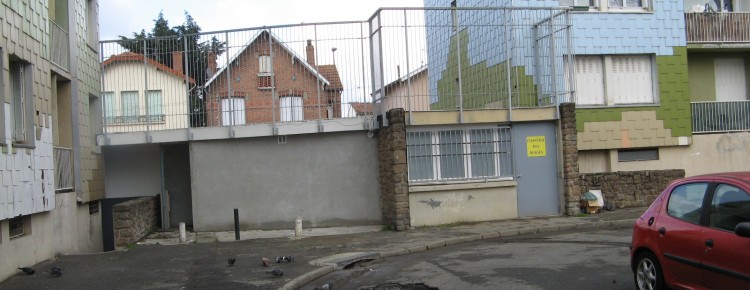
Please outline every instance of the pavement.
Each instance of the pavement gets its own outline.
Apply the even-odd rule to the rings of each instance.
[[[16,275],[0,283],[0,289],[199,289],[210,288],[233,289],[308,289],[304,285],[320,277],[361,261],[381,259],[484,239],[492,239],[549,232],[599,229],[630,228],[646,207],[620,209],[575,217],[562,216],[527,218],[487,222],[467,223],[430,227],[418,227],[404,231],[383,231],[381,226],[304,229],[301,236],[295,236],[293,229],[274,231],[241,231],[241,240],[235,241],[234,232],[188,233],[187,243],[180,243],[178,232],[157,232],[131,247],[111,252],[83,255],[61,255],[33,266],[39,272],[34,276]],[[64,272],[62,277],[56,278],[43,270],[61,266]],[[276,263],[275,258],[281,256],[294,256],[294,262]],[[273,269],[281,269],[285,275],[276,278],[266,273]],[[271,259],[271,267],[262,267],[261,258]],[[231,268],[227,263],[227,258],[234,258],[238,261]]]

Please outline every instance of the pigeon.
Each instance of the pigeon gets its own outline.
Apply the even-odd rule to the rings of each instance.
[[[53,276],[58,277],[62,276],[62,271],[63,269],[59,267],[52,267],[50,270],[50,274]]]
[[[319,287],[315,287],[314,290],[329,290],[333,289],[333,287],[334,283],[327,283],[323,285],[322,285]]]
[[[267,258],[262,258],[261,262],[264,267],[269,267],[270,265],[270,260]]]
[[[31,275],[35,274],[35,270],[29,267],[19,267],[21,268],[17,268],[22,271],[27,275]]]
[[[279,269],[274,269],[269,272],[266,272],[266,274],[270,274],[274,277],[279,277],[283,276],[283,271]]]
[[[236,262],[236,258],[230,258],[226,261],[228,262],[228,266],[230,267],[234,266],[235,262]]]
[[[283,256],[279,257],[276,257],[275,261],[277,262],[275,263],[281,263],[285,262],[287,263],[292,262],[294,261],[294,257],[290,256]]]

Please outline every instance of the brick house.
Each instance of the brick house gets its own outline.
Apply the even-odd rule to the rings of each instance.
[[[341,118],[341,96],[343,89],[336,65],[317,65],[315,61],[316,56],[314,47],[311,40],[307,40],[306,51],[306,59],[302,59],[294,50],[267,30],[261,30],[237,53],[220,69],[216,70],[216,56],[209,53],[208,72],[216,71],[206,83],[206,94],[207,126],[238,125],[279,121],[284,122]]]

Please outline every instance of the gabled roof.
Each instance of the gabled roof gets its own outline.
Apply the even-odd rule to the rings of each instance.
[[[246,50],[249,48],[252,43],[259,39],[261,35],[267,34],[273,39],[274,43],[281,45],[285,51],[291,55],[295,59],[299,60],[299,64],[300,63],[309,71],[324,83],[327,85],[331,85],[328,79],[319,72],[314,69],[311,65],[297,54],[289,47],[284,43],[278,40],[278,38],[270,31],[264,29],[259,31],[244,45],[242,49],[237,52],[231,57],[229,62],[226,64],[219,70],[206,82],[205,86],[207,87],[231,64]],[[337,78],[339,73],[336,73]]]
[[[362,116],[373,112],[373,105],[372,103],[358,102],[349,103],[357,116]]]
[[[323,76],[331,82],[327,88],[327,89],[332,90],[343,90],[343,85],[339,76],[339,74],[336,65],[318,65],[318,69]]]
[[[186,78],[186,75],[182,73],[156,61],[150,58],[146,58],[142,54],[131,52],[125,52],[120,54],[110,56],[109,58],[102,63],[105,68],[110,65],[115,63],[124,62],[138,62],[143,63],[144,59],[145,58],[147,63],[152,66],[158,69],[174,75],[182,79]],[[195,80],[187,76],[187,80],[192,84],[195,84]]]

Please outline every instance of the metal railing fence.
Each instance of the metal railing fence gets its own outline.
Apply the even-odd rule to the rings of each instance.
[[[104,133],[151,131],[201,127],[232,126],[251,124],[273,124],[345,118],[371,115],[371,99],[369,95],[369,49],[365,23],[359,21],[275,26],[212,32],[181,36],[107,41],[101,41],[103,80],[102,84]]]
[[[724,13],[726,12],[714,12],[712,13],[685,13],[685,20],[687,39],[687,43],[733,42],[750,42],[750,13],[734,12]]]
[[[272,26],[155,38],[101,41],[103,120],[105,133],[132,132],[268,123],[274,124],[367,116],[396,108],[418,111],[486,109],[553,106],[561,102],[572,100],[574,72],[564,73],[566,59],[572,59],[572,42],[568,8],[386,8],[378,10],[368,21],[338,22]]]
[[[703,102],[691,102],[692,118],[692,123],[693,133],[709,133],[722,132],[745,131],[750,130],[750,101],[725,101]]]
[[[370,20],[370,34],[373,53],[373,97],[380,110],[376,114],[398,107],[404,108],[408,111],[442,111],[554,106],[559,102],[572,101],[573,82],[566,79],[564,59],[572,57],[572,44],[569,8],[544,8],[382,8]]]
[[[53,148],[54,164],[54,168],[55,172],[54,176],[55,192],[70,191],[74,190],[74,180],[72,164],[72,148],[55,147]]]

